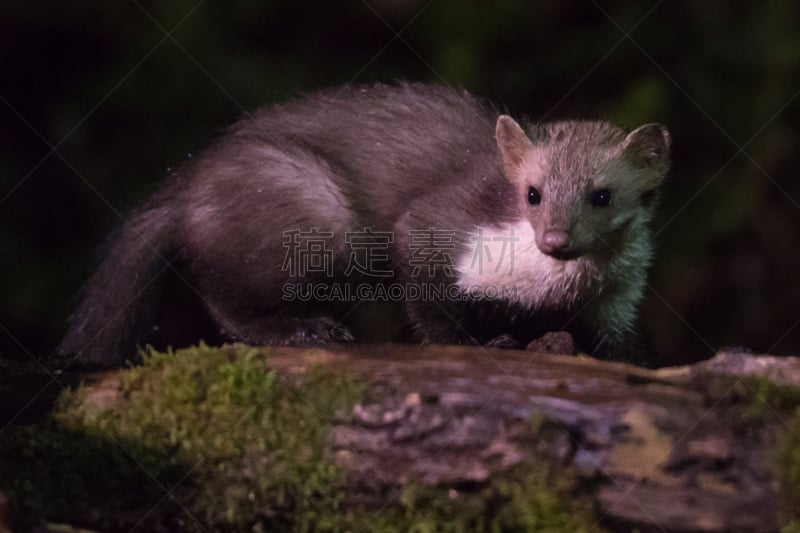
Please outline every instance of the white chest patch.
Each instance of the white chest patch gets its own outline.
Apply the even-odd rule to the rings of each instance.
[[[459,287],[481,297],[499,297],[505,300],[512,300],[534,309],[546,307],[559,308],[569,308],[594,287],[600,287],[604,281],[591,260],[585,257],[565,261],[559,260],[542,253],[536,245],[533,228],[526,219],[501,227],[481,227],[472,232],[469,246],[464,254],[455,261]]]

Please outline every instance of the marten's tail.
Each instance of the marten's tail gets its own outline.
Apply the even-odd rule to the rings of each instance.
[[[102,263],[83,289],[79,306],[70,318],[69,331],[58,348],[59,355],[74,355],[76,363],[88,365],[117,366],[136,356],[136,347],[152,329],[156,318],[158,302],[166,272],[175,255],[173,214],[166,203],[155,200],[134,213],[112,237]]]

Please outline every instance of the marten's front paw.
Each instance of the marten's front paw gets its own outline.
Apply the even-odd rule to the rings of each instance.
[[[492,347],[514,349],[521,349],[523,346],[523,344],[510,334],[503,334],[485,343],[485,346]]]
[[[317,318],[306,320],[302,331],[298,332],[298,340],[302,343],[348,342],[353,341],[354,337],[351,331],[345,325],[334,319],[326,317]]]
[[[329,331],[331,339],[330,340],[334,342],[351,342],[354,340],[354,336],[350,330],[345,326],[339,323],[338,323],[329,328]]]

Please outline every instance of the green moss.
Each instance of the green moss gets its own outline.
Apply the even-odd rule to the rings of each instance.
[[[784,412],[800,406],[800,387],[788,385],[779,385],[765,377],[757,376],[743,378],[742,382],[748,390],[750,399],[745,415],[746,418],[757,418],[765,413]]]
[[[397,506],[375,513],[367,513],[357,518],[361,530],[385,533],[415,532],[422,533],[436,532],[455,533],[478,531],[496,532],[505,531],[542,532],[576,532],[599,531],[588,498],[571,499],[565,487],[553,487],[545,469],[529,464],[510,478],[493,482],[486,488],[476,493],[452,492],[447,494],[437,491],[409,488],[404,491]]]
[[[786,533],[800,531],[800,387],[788,385],[778,385],[764,377],[743,378],[742,382],[749,393],[749,399],[743,414],[743,420],[750,422],[777,418],[781,421],[778,427],[781,432],[779,436],[777,468],[783,499],[784,518],[787,522],[781,530]]]
[[[195,519],[207,525],[225,524],[227,528],[242,529],[257,521],[276,527],[300,519],[309,519],[338,507],[342,494],[338,488],[341,475],[323,455],[332,417],[360,398],[359,385],[352,379],[315,367],[294,387],[266,368],[260,351],[252,349],[214,349],[203,346],[167,354],[148,353],[142,365],[123,372],[118,398],[100,409],[82,405],[85,390],[65,393],[49,420],[20,430],[6,445],[0,467],[0,486],[18,506],[38,517],[66,522],[83,521],[82,517],[102,514],[101,526],[114,527],[114,516],[124,513],[120,520],[130,520],[130,515],[150,513],[145,519],[170,520],[170,515],[192,530]]]
[[[800,406],[795,411],[794,415],[788,423],[789,427],[784,431],[779,449],[779,472],[784,500],[784,506],[789,522],[782,531],[800,532]]]
[[[796,520],[792,520],[781,528],[781,533],[800,533],[800,521]]]
[[[732,415],[736,421],[737,430],[756,439],[749,442],[749,446],[763,446],[764,442],[758,436],[763,429],[771,433],[778,432],[775,466],[776,473],[781,485],[782,505],[783,533],[800,532],[800,386],[776,384],[767,377],[759,376],[736,377],[732,376],[716,376],[705,381],[701,385],[711,403],[715,405],[726,400],[734,410]]]
[[[348,411],[361,396],[362,386],[349,376],[315,367],[291,384],[267,368],[263,351],[244,347],[219,349],[202,346],[172,353],[147,353],[142,365],[122,372],[119,387],[108,394],[87,387],[63,394],[50,418],[7,435],[0,451],[0,488],[18,509],[31,518],[103,530],[129,530],[141,520],[143,530],[160,529],[246,531],[507,531],[590,531],[593,520],[587,504],[573,502],[565,488],[551,487],[547,463],[532,461],[509,477],[481,489],[454,491],[409,487],[397,501],[380,510],[360,508],[348,501],[342,472],[334,466],[326,451],[332,419]],[[547,423],[540,420],[533,422],[531,432],[538,433]]]

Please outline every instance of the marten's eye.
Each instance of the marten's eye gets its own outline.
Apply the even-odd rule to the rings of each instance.
[[[591,195],[591,202],[592,206],[597,207],[606,207],[610,204],[611,198],[611,191],[607,189],[601,189],[594,191]]]
[[[528,190],[528,203],[531,205],[537,205],[541,203],[541,196],[539,190],[535,187],[531,186]]]

